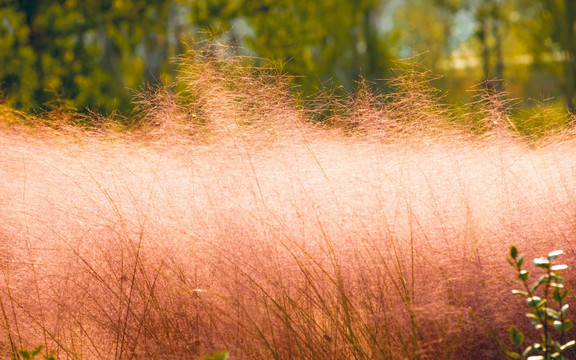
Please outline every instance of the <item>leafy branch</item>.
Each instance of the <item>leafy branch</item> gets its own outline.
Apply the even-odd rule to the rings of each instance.
[[[524,255],[519,253],[516,246],[511,246],[509,253],[508,263],[518,271],[517,278],[523,283],[523,290],[512,290],[513,294],[526,297],[526,305],[531,311],[526,314],[537,331],[541,333],[541,341],[528,346],[519,352],[508,351],[507,356],[516,359],[539,360],[569,360],[563,354],[565,350],[575,345],[575,340],[567,341],[567,333],[573,326],[573,322],[566,317],[569,306],[565,301],[570,292],[564,286],[564,279],[559,272],[568,268],[565,264],[555,265],[551,264],[558,256],[563,254],[562,250],[550,252],[547,256],[534,259],[534,265],[545,273],[533,284],[529,285],[530,272],[522,268],[524,261]],[[525,336],[513,325],[509,331],[511,342],[517,348],[522,349]]]

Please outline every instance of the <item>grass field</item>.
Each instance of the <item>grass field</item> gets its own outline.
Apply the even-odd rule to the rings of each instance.
[[[490,107],[469,116],[479,118],[485,129],[464,129],[448,122],[451,116],[422,89],[401,93],[385,107],[366,94],[342,105],[324,128],[305,120],[309,114],[291,100],[281,85],[245,72],[232,84],[206,63],[200,72],[186,73],[188,104],[160,91],[146,97],[141,118],[146,127],[122,132],[107,124],[86,130],[70,124],[65,114],[33,120],[4,108],[0,130],[0,287],[1,321],[0,356],[11,357],[15,348],[32,348],[42,342],[61,359],[193,359],[216,350],[229,350],[232,359],[505,359],[504,348],[510,348],[506,330],[515,323],[533,339],[536,334],[524,316],[522,299],[511,296],[516,274],[506,261],[508,247],[514,243],[531,258],[561,248],[569,268],[576,268],[576,142],[568,129],[536,140],[519,136],[509,124],[506,115]],[[576,288],[576,278],[567,270],[567,287]]]

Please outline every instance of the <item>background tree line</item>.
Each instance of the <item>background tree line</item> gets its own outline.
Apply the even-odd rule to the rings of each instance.
[[[215,0],[0,0],[0,100],[18,108],[26,109],[61,105],[107,112],[118,109],[126,113],[130,111],[132,91],[145,83],[170,83],[177,70],[173,59],[185,50],[184,41],[194,42],[208,33],[226,43],[240,45],[241,51],[256,56],[260,65],[273,61],[280,62],[286,74],[293,75],[303,94],[312,94],[322,86],[330,84],[352,88],[358,79],[376,80],[390,77],[395,59],[413,57],[441,77],[435,85],[450,90],[448,98],[456,102],[467,96],[465,90],[484,79],[503,78],[507,91],[514,97],[541,99],[553,97],[564,102],[570,111],[575,112],[576,70],[576,0]]]

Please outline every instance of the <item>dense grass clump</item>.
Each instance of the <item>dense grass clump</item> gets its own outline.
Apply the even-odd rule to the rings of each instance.
[[[0,327],[6,336],[0,338],[0,355],[9,357],[42,343],[60,359],[189,359],[226,350],[235,359],[505,359],[509,325],[525,323],[521,303],[508,301],[514,272],[507,263],[507,250],[513,242],[531,257],[557,247],[564,250],[567,265],[575,267],[576,145],[567,124],[545,134],[523,134],[503,96],[479,96],[476,104],[457,109],[444,105],[428,81],[430,77],[409,67],[388,85],[397,90],[390,95],[376,92],[371,84],[363,82],[355,94],[333,92],[312,100],[299,98],[286,80],[273,71],[252,67],[243,59],[190,52],[181,62],[181,76],[174,87],[143,90],[135,120],[115,121],[71,112],[34,117],[1,107],[0,148]],[[575,279],[566,273],[566,286],[575,288]],[[530,335],[528,324],[518,330]],[[564,301],[574,306],[573,294]]]

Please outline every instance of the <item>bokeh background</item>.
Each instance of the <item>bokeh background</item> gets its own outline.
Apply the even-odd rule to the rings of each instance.
[[[0,101],[18,109],[48,109],[52,107],[68,107],[109,113],[118,109],[123,114],[131,114],[135,94],[146,84],[172,85],[179,68],[177,59],[188,47],[213,49],[214,56],[227,57],[232,52],[253,57],[254,65],[279,67],[292,78],[295,89],[305,96],[312,96],[322,88],[338,86],[352,91],[360,78],[373,81],[384,91],[390,91],[383,80],[392,77],[398,60],[413,61],[438,76],[432,83],[445,93],[445,101],[455,104],[471,101],[471,88],[487,79],[501,79],[496,85],[514,99],[517,111],[537,106],[557,106],[574,112],[576,73],[576,0],[196,0],[0,0]],[[228,51],[216,50],[215,43],[228,46]]]

